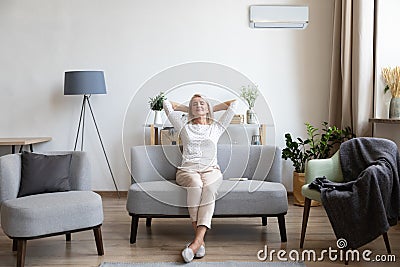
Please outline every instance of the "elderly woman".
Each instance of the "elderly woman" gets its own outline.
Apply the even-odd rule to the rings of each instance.
[[[176,103],[165,100],[163,104],[165,110],[171,123],[180,135],[183,146],[182,164],[178,169],[176,175],[176,183],[187,188],[187,204],[190,216],[195,233],[194,240],[186,246],[182,252],[182,256],[185,262],[191,262],[194,257],[200,258],[205,255],[204,237],[207,230],[211,228],[211,220],[214,212],[215,202],[217,191],[222,181],[222,174],[217,162],[217,144],[220,137],[224,132],[234,115],[236,107],[236,100],[231,100],[216,105],[212,107],[208,99],[201,95],[196,94],[190,100],[189,107]],[[226,110],[218,121],[214,121],[213,112]],[[187,120],[186,116],[182,116],[182,112],[188,112]]]

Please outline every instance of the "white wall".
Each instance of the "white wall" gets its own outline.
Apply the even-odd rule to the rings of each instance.
[[[294,0],[278,1],[248,0],[244,1],[226,0],[171,0],[167,1],[159,0],[134,1],[128,0],[58,0],[1,0],[0,5],[0,137],[36,136],[52,136],[52,141],[35,147],[36,151],[72,149],[75,135],[81,102],[80,96],[63,96],[63,76],[65,70],[88,69],[101,69],[105,71],[108,90],[108,95],[94,95],[91,100],[117,182],[121,190],[127,190],[130,181],[129,172],[124,159],[122,136],[125,113],[134,94],[150,77],[172,66],[190,62],[214,62],[236,70],[255,82],[268,102],[275,121],[275,134],[277,146],[284,147],[284,133],[289,132],[296,136],[305,136],[304,122],[309,122],[317,125],[328,118],[328,99],[330,72],[333,0]],[[251,29],[248,25],[248,9],[251,4],[304,4],[309,6],[310,24],[306,30],[283,30]],[[93,174],[93,190],[113,190],[113,185],[93,125],[88,122],[85,135],[85,147],[91,158]],[[292,168],[290,162],[284,162],[284,184],[291,191]],[[137,122],[137,132],[143,131],[143,120]],[[132,134],[133,142],[139,144],[144,142]],[[137,109],[138,114],[148,115],[148,110]]]
[[[400,43],[400,35],[397,33],[400,20],[398,15],[400,11],[400,1],[396,0],[380,0],[378,3],[378,14],[376,44],[377,48],[376,61],[376,76],[377,78],[375,84],[375,112],[374,116],[377,118],[388,118],[389,103],[391,98],[390,92],[385,94],[384,91],[385,84],[381,72],[384,67],[391,67],[400,66],[400,55],[399,51]],[[400,147],[400,129],[399,124],[375,124],[374,136],[388,138],[396,142]]]

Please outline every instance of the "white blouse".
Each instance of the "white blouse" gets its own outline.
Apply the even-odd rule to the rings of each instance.
[[[190,171],[201,171],[211,167],[219,167],[217,163],[217,144],[220,137],[224,132],[234,116],[237,105],[236,101],[231,103],[230,105],[218,121],[214,121],[212,124],[208,125],[194,124],[188,123],[187,118],[183,112],[173,110],[172,104],[168,100],[164,100],[163,106],[169,120],[179,134],[183,145],[182,165],[178,168]]]

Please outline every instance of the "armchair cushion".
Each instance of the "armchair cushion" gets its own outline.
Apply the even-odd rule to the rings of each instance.
[[[71,154],[59,155],[50,155],[38,154],[24,151],[21,156],[21,161],[22,165],[21,172],[21,179],[18,197],[42,193],[57,192],[68,191],[71,189],[70,182],[70,174]]]
[[[103,218],[102,201],[100,195],[91,191],[69,191],[67,192],[61,192],[31,195],[24,197],[12,199],[4,201],[1,210],[1,222],[3,231],[10,237],[35,237],[96,226],[102,224]]]

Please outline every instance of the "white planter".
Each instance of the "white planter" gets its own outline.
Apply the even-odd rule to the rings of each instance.
[[[162,117],[162,111],[155,110],[157,111],[155,111],[154,120],[154,124],[158,124],[159,125],[163,124]]]

